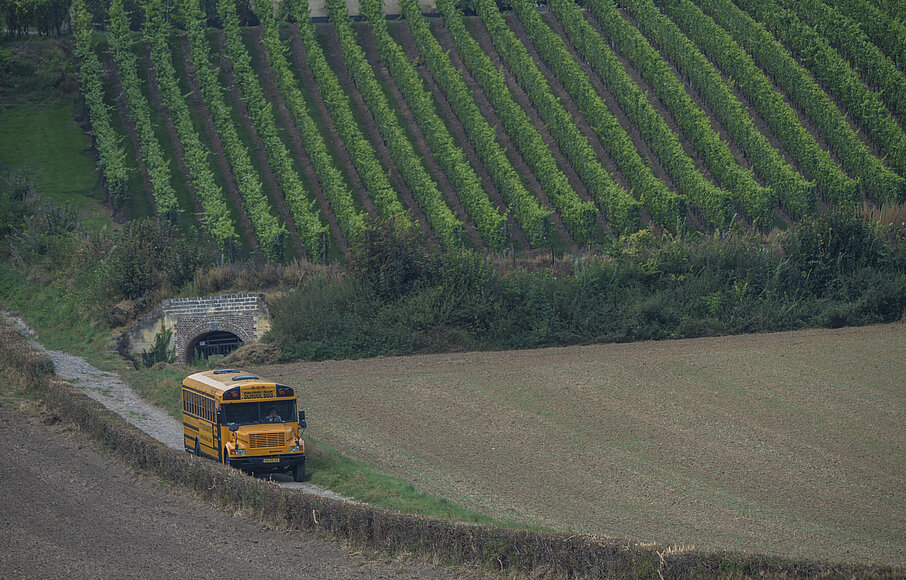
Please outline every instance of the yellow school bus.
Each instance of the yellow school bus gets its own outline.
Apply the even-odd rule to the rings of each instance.
[[[185,378],[182,385],[184,437],[185,451],[254,473],[290,472],[296,482],[305,478],[305,448],[302,432],[306,426],[304,411],[297,411],[295,389],[234,369],[219,369],[196,373]]]

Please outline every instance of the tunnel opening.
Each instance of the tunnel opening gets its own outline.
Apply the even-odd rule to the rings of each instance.
[[[230,332],[224,331],[212,331],[199,336],[193,342],[192,347],[188,350],[191,354],[192,359],[197,360],[207,359],[211,356],[219,355],[224,356],[237,349],[243,342],[238,336]]]

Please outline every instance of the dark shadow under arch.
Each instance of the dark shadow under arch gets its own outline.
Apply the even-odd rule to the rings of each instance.
[[[214,330],[209,332],[199,335],[190,342],[187,349],[187,354],[190,360],[202,359],[206,359],[214,355],[227,355],[243,344],[243,340],[238,336],[231,332],[220,330]]]

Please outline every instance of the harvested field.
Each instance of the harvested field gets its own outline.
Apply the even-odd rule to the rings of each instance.
[[[412,481],[420,489],[505,520],[557,529],[709,549],[727,549],[846,562],[906,564],[906,384],[906,323],[870,327],[628,344],[276,365],[253,370],[298,387],[301,405],[309,411],[309,433],[355,456]]]

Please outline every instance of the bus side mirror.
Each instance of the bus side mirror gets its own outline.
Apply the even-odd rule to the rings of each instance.
[[[222,424],[223,420],[222,410],[218,409],[216,412],[216,419],[218,424]]]
[[[299,422],[301,423],[305,421],[306,417],[306,413],[304,410],[300,410],[302,411],[299,411]]]
[[[238,431],[238,427],[239,427],[237,423],[230,423],[227,425],[228,429],[232,432],[234,432]]]

